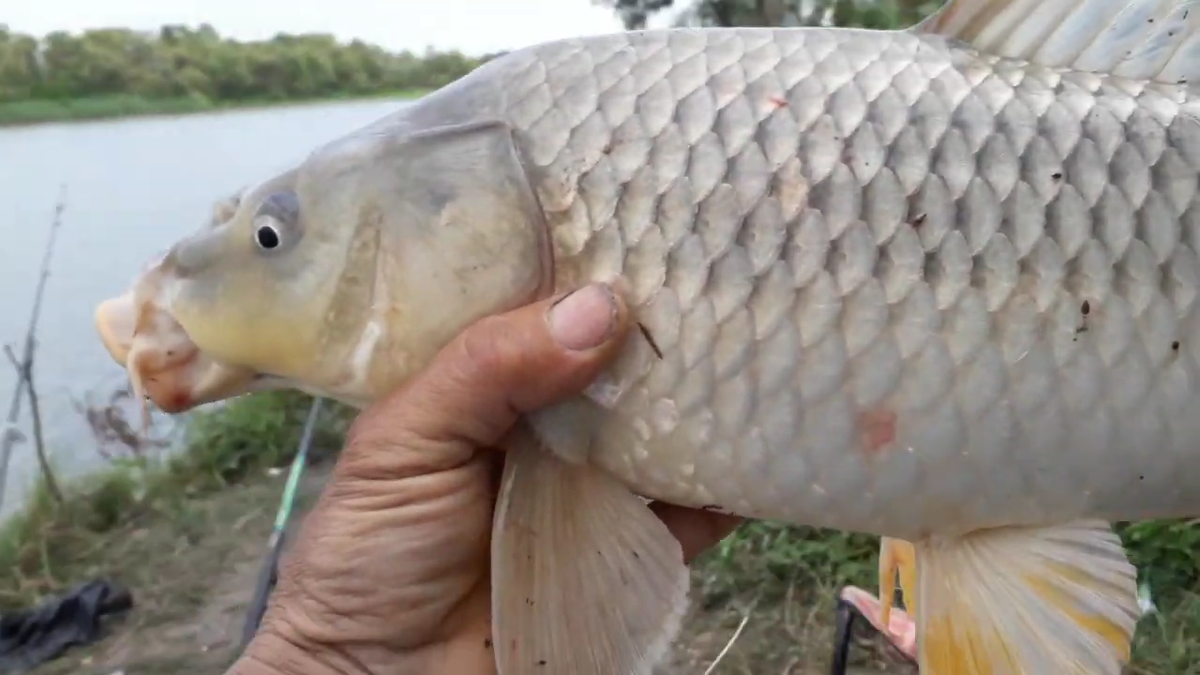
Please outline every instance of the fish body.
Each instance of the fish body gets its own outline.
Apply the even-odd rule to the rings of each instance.
[[[210,226],[181,242],[126,295],[97,311],[104,343],[160,408],[179,410],[239,392],[291,386],[363,406],[406,379],[471,320],[592,281],[615,282],[639,325],[616,362],[582,396],[531,416],[532,440],[509,454],[493,535],[496,643],[530,646],[496,654],[503,673],[537,672],[538,661],[570,673],[647,672],[675,634],[686,602],[687,576],[676,546],[636,495],[743,515],[882,535],[882,598],[900,575],[924,673],[1118,673],[1138,616],[1135,572],[1106,521],[1200,515],[1200,311],[1200,111],[1195,22],[1185,2],[1081,0],[955,0],[914,29],[760,28],[649,31],[560,41],[513,52],[385,119],[320,148],[299,166],[220,205]],[[609,618],[582,619],[551,597],[607,603]]]
[[[1200,279],[1200,103],[1187,87],[1049,68],[987,55],[939,35],[839,29],[750,29],[627,34],[554,43],[486,66],[462,83],[487,88],[512,136],[553,237],[556,288],[624,277],[635,316],[645,329],[570,419],[593,436],[589,457],[647,496],[693,506],[713,505],[741,514],[903,537],[1093,517],[1120,520],[1200,513],[1199,305]],[[414,116],[458,103],[450,89],[415,105]]]

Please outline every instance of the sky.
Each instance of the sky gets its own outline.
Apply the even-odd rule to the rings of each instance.
[[[222,34],[241,39],[268,38],[277,32],[329,32],[345,40],[356,38],[393,50],[410,49],[418,52],[428,46],[440,49],[459,49],[471,55],[509,49],[554,39],[619,31],[623,28],[611,10],[593,5],[591,0],[40,0],[10,1],[0,17],[12,30],[39,35],[55,30],[77,31],[96,27],[126,27],[154,30],[164,23],[211,24]]]

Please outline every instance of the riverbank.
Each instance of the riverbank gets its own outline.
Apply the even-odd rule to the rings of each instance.
[[[38,99],[13,102],[0,102],[0,127],[26,126],[38,124],[72,122],[165,115],[176,115],[326,103],[344,101],[388,99],[416,99],[428,92],[423,89],[405,89],[361,95],[350,94],[317,98],[280,100],[252,99],[237,101],[215,101],[200,95],[162,99],[150,99],[136,95],[109,95],[60,100]]]
[[[93,578],[110,578],[132,589],[135,605],[130,613],[113,621],[107,637],[97,645],[73,651],[35,672],[40,674],[161,675],[185,670],[203,675],[223,674],[233,654],[284,482],[311,398],[292,393],[246,396],[217,411],[198,416],[187,434],[187,450],[170,461],[125,460],[70,486],[62,506],[40,492],[23,515],[0,529],[0,612],[20,608]],[[694,564],[692,612],[661,675],[703,672],[720,657],[713,674],[827,673],[832,644],[835,592],[845,582],[875,588],[877,538],[762,523],[748,524]],[[1144,618],[1138,633],[1131,675],[1191,675],[1200,659],[1200,528],[1183,522],[1151,522],[1120,530],[1135,560],[1151,581],[1160,613]],[[299,524],[323,487],[352,414],[345,408],[327,407],[314,439],[312,463],[302,482],[293,527]],[[865,638],[854,651],[856,672],[912,673],[881,642]]]

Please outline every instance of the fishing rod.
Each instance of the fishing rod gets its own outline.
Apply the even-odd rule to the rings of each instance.
[[[260,570],[254,593],[243,629],[238,654],[242,653],[256,634],[264,616],[269,596],[276,584],[279,558],[282,552],[286,529],[294,507],[296,494],[300,478],[307,464],[307,457],[323,398],[314,398],[308,414],[299,447],[293,459],[274,524],[267,546],[267,552]]]

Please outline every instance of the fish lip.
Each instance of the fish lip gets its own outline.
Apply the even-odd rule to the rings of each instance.
[[[223,363],[200,349],[173,315],[151,293],[149,298],[139,296],[137,287],[119,296],[107,299],[98,305],[94,313],[94,322],[102,344],[111,357],[127,371],[135,397],[150,403],[166,414],[180,414],[202,405],[273,387],[269,376],[249,368]]]
[[[93,322],[98,333],[103,346],[110,356],[118,365],[125,366],[132,347],[130,343],[135,328],[131,325],[123,326],[129,330],[123,331],[119,330],[120,324],[128,321],[130,317],[122,305],[133,301],[132,291],[119,296],[105,299],[95,309],[93,315]],[[123,333],[127,333],[131,336],[129,340],[122,340]]]

